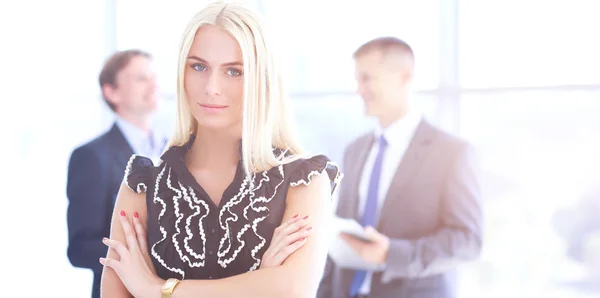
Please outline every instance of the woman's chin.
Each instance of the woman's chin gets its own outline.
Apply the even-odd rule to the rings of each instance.
[[[229,131],[236,127],[236,122],[231,120],[224,117],[212,117],[203,117],[197,118],[198,128],[204,130],[216,130],[223,131],[225,130]]]

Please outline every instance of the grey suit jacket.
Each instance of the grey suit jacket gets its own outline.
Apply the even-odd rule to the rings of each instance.
[[[436,128],[422,119],[401,161],[385,199],[376,229],[390,238],[391,242],[384,271],[373,275],[370,297],[375,298],[434,298],[455,297],[453,270],[461,263],[478,257],[482,243],[482,212],[480,204],[479,169],[472,147],[467,143]],[[344,153],[343,168],[346,177],[340,186],[340,195],[336,213],[341,217],[358,219],[358,187],[365,161],[374,140],[371,133],[359,138],[349,145]],[[348,298],[354,271],[339,268],[329,259],[318,293],[318,298]]]

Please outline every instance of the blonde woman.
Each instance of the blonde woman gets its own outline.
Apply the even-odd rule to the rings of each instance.
[[[324,268],[327,253],[326,224],[330,214],[331,193],[341,178],[338,168],[323,155],[308,157],[304,156],[289,126],[280,78],[268,42],[258,18],[254,13],[236,4],[213,3],[197,14],[188,25],[182,41],[179,61],[177,129],[159,165],[155,166],[146,157],[132,156],[114,210],[110,239],[103,240],[110,249],[107,257],[99,260],[104,266],[102,285],[102,297],[314,297]]]

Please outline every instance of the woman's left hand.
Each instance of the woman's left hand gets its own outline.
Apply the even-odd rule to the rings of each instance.
[[[154,271],[148,263],[145,256],[148,255],[146,238],[144,229],[138,217],[133,218],[135,230],[131,225],[124,211],[120,212],[120,222],[126,238],[126,245],[120,241],[104,238],[103,241],[110,249],[114,249],[119,254],[119,260],[110,258],[100,258],[100,263],[113,269],[129,292],[135,297],[158,297],[164,281],[157,276]]]

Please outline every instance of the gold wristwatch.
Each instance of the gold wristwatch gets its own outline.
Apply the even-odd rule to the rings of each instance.
[[[169,278],[164,284],[161,289],[162,298],[170,298],[172,293],[173,293],[174,289],[176,286],[180,281],[180,280],[173,278]]]

